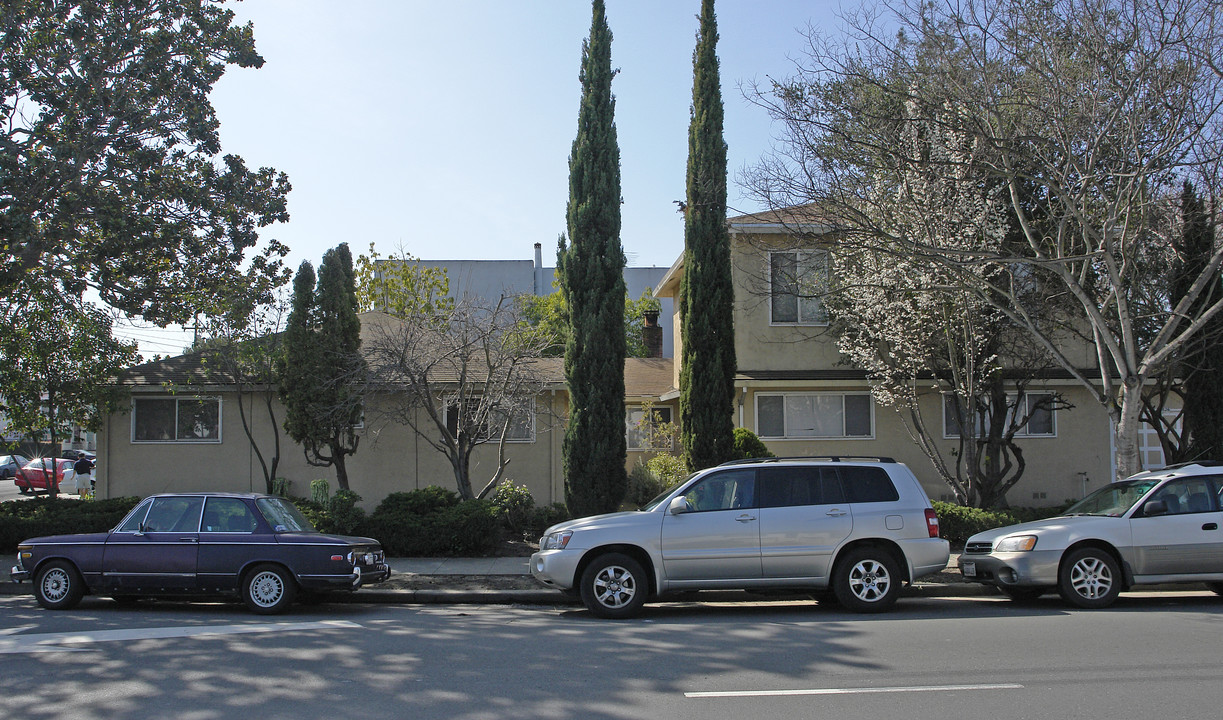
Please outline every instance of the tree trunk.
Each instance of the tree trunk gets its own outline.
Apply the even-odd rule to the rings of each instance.
[[[1127,377],[1120,389],[1120,405],[1111,411],[1115,425],[1115,458],[1116,472],[1114,480],[1123,479],[1142,470],[1139,454],[1138,439],[1141,420],[1142,401],[1141,396],[1142,379],[1137,377]]]

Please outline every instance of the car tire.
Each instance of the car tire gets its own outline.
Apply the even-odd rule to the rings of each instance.
[[[599,618],[619,619],[632,617],[638,613],[644,604],[648,593],[649,583],[642,565],[629,556],[618,553],[607,553],[596,558],[587,566],[580,581],[580,592],[583,603],[590,612]]]
[[[32,489],[29,486],[17,485],[20,494],[25,495],[32,493]]]
[[[837,562],[832,583],[834,593],[839,603],[847,609],[857,612],[881,612],[890,608],[899,596],[901,579],[897,564],[891,553],[881,548],[865,547],[851,550]]]
[[[56,560],[47,563],[39,569],[35,578],[34,591],[38,604],[46,609],[53,610],[69,609],[77,605],[85,593],[84,581],[74,565],[66,561]]]
[[[250,610],[256,613],[269,615],[284,612],[292,603],[297,593],[295,581],[291,573],[280,565],[264,564],[255,567],[245,576],[242,587],[242,599]]]
[[[1018,603],[1029,603],[1037,600],[1047,592],[1047,588],[1019,588],[1009,587],[1007,588],[999,588],[1003,594],[1007,596],[1012,601]]]
[[[1121,591],[1122,581],[1119,565],[1110,553],[1102,549],[1089,547],[1077,550],[1064,557],[1059,572],[1059,593],[1065,601],[1080,608],[1095,609],[1107,607],[1115,601]]]

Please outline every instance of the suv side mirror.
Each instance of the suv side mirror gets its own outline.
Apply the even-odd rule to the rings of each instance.
[[[1143,509],[1143,516],[1148,517],[1166,515],[1168,511],[1167,504],[1164,500],[1154,500],[1146,504]]]
[[[668,512],[673,515],[683,514],[693,512],[693,508],[686,498],[682,496],[671,499],[668,508]]]

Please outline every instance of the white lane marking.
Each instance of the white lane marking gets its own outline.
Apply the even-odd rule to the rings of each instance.
[[[0,639],[0,654],[48,652],[75,652],[85,649],[77,646],[105,642],[115,642],[173,638],[183,638],[255,633],[287,632],[328,629],[345,629],[362,628],[359,624],[348,621],[326,621],[290,623],[272,623],[199,626],[157,627],[118,630],[12,635]]]
[[[937,692],[1014,689],[1021,689],[1025,686],[1018,684],[977,684],[975,685],[953,685],[931,686],[840,688],[783,690],[739,691],[702,692],[686,692],[684,697],[691,698],[761,697],[776,696],[873,694],[919,692]]]

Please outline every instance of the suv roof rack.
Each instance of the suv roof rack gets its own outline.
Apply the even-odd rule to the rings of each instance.
[[[817,461],[838,462],[851,461],[862,462],[895,463],[894,458],[882,456],[794,456],[790,457],[774,457],[750,458],[728,461],[720,464],[719,467],[747,464],[779,462],[786,461]]]

